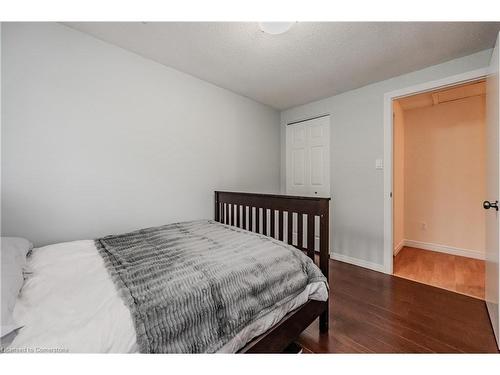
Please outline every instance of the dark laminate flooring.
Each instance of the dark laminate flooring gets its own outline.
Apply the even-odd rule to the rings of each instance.
[[[463,352],[470,353],[498,352],[484,301],[456,293],[340,262],[330,260],[330,329],[328,334],[320,335],[317,320],[300,336],[298,343],[304,348],[304,352],[325,353],[428,353],[432,352],[449,353]]]

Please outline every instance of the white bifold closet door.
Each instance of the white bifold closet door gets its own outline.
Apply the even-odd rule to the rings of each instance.
[[[296,195],[330,197],[330,115],[290,124],[286,126],[286,193]]]
[[[500,98],[500,82],[499,78],[500,64],[500,51],[499,40],[498,38],[491,58],[487,80],[487,91],[486,95],[487,105],[487,138],[486,169],[487,173],[486,184],[487,195],[483,204],[486,210],[486,266],[485,297],[490,318],[494,330],[497,343],[500,348],[500,320],[499,315],[500,281],[499,249],[500,243],[500,220],[498,208],[500,197],[500,154],[499,150],[500,124],[499,106]]]

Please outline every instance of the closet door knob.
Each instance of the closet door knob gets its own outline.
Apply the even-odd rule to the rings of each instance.
[[[493,208],[497,211],[499,210],[498,203],[498,201],[496,201],[493,203],[492,203],[488,201],[484,201],[483,204],[483,208],[489,210],[487,209]]]

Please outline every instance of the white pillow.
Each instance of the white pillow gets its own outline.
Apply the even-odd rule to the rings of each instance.
[[[0,338],[7,335],[21,326],[14,321],[12,314],[18,296],[24,282],[23,269],[26,264],[26,257],[29,251],[33,248],[33,244],[26,239],[13,237],[1,237],[0,257],[1,265],[0,269],[1,297],[1,315]]]

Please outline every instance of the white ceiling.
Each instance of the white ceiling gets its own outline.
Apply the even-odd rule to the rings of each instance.
[[[269,35],[260,31],[257,23],[163,22],[159,23],[109,22],[78,22],[67,25],[171,67],[276,108],[284,109],[354,89],[365,85],[473,53],[493,46],[500,27],[500,23],[420,23],[416,22],[406,23],[318,23],[300,22],[295,24],[290,31],[281,35]]]

